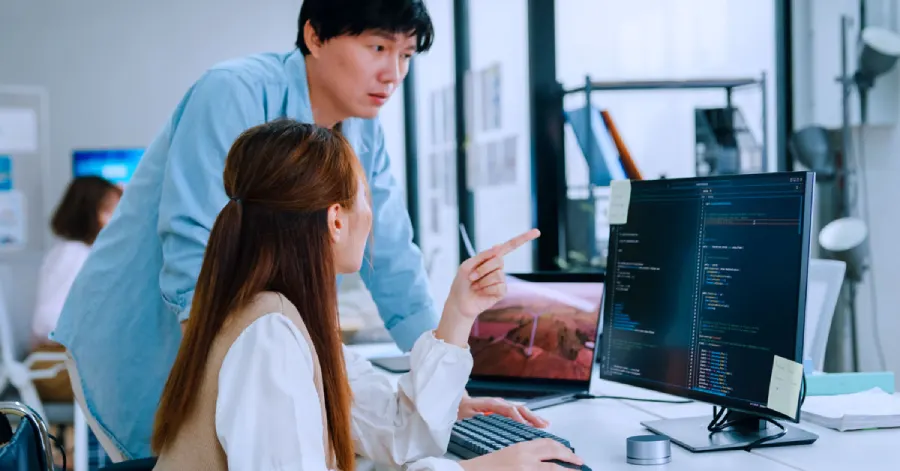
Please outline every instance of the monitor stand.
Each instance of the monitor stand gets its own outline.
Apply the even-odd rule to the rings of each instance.
[[[743,449],[762,438],[779,434],[782,430],[757,416],[732,412],[730,417],[741,420],[738,424],[721,431],[709,432],[707,427],[711,421],[711,417],[696,417],[676,419],[670,419],[642,422],[643,426],[655,433],[669,437],[671,441],[693,452],[704,452]],[[754,445],[753,448],[809,444],[817,440],[819,436],[796,427],[789,426],[779,421],[786,431],[783,436]]]

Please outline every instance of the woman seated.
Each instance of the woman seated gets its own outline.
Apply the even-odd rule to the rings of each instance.
[[[224,187],[231,200],[219,214],[211,231],[183,341],[162,394],[151,443],[159,458],[155,470],[354,470],[356,453],[378,462],[407,466],[408,470],[437,469],[494,470],[510,467],[555,466],[541,461],[555,459],[581,464],[567,448],[548,439],[516,445],[492,454],[458,463],[442,459],[473,362],[466,341],[476,316],[504,295],[503,255],[537,236],[534,230],[470,259],[460,267],[437,329],[420,336],[411,353],[411,371],[395,383],[341,344],[335,276],[360,271],[373,220],[365,174],[351,147],[339,132],[282,119],[247,130],[232,146],[225,165]]]
[[[87,176],[76,178],[70,183],[52,217],[51,228],[58,241],[53,244],[43,259],[39,274],[35,311],[32,318],[32,346],[35,351],[48,352],[65,352],[65,348],[47,338],[55,328],[71,286],[90,252],[90,248],[97,236],[110,219],[122,195],[122,189],[101,177]],[[36,380],[35,385],[42,400],[52,402],[72,402],[73,394],[67,371],[64,369],[53,378]],[[52,368],[54,362],[35,362],[34,369]]]

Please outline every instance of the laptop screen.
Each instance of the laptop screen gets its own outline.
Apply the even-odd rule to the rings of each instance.
[[[545,380],[549,382],[589,382],[595,356],[597,332],[603,293],[603,274],[554,274],[507,274],[508,292],[504,299],[478,317],[470,334],[469,343],[474,360],[472,378],[504,380],[509,379]]]

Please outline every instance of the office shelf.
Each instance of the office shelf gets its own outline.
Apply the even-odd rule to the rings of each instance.
[[[726,79],[716,78],[680,80],[645,80],[589,82],[590,91],[640,90],[662,90],[685,89],[731,89],[766,83],[764,74],[761,78],[746,78]],[[563,94],[586,92],[587,83],[585,86],[564,90]]]
[[[559,171],[557,185],[564,189],[566,203],[557,214],[561,231],[560,252],[556,261],[557,265],[573,269],[567,266],[573,263],[580,265],[575,269],[605,270],[604,244],[608,234],[597,233],[609,231],[606,224],[596,225],[597,212],[605,213],[607,202],[605,193],[594,191],[600,189],[592,185],[582,188],[569,186],[565,179],[565,171]],[[762,134],[760,147],[762,172],[768,171],[768,113],[766,72],[762,72],[758,77],[706,78],[675,80],[645,80],[593,81],[590,76],[585,77],[584,85],[567,89],[561,86],[552,92],[558,106],[562,107],[565,97],[583,93],[586,99],[584,123],[592,123],[592,96],[594,92],[638,91],[721,90],[725,92],[725,110],[733,110],[732,98],[734,90],[758,88],[760,93]],[[588,162],[593,162],[593,132],[587,132],[585,148],[589,155],[584,155]]]
[[[768,172],[768,123],[767,80],[766,73],[762,72],[759,77],[723,78],[710,78],[675,80],[635,80],[613,81],[592,81],[591,76],[586,76],[584,85],[579,87],[567,89],[560,89],[563,97],[574,94],[583,93],[586,97],[585,111],[590,113],[592,102],[592,92],[682,90],[721,89],[725,90],[726,108],[733,108],[732,96],[735,89],[756,87],[760,89],[762,135],[761,140],[761,172]],[[589,117],[586,122],[591,122]]]

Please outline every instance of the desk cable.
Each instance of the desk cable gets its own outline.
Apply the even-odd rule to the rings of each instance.
[[[732,411],[726,408],[719,408],[713,405],[713,418],[707,428],[711,435],[725,430],[742,422],[749,420],[761,420],[774,425],[779,429],[778,433],[760,438],[752,442],[742,449],[749,452],[754,448],[764,443],[783,437],[787,432],[787,428],[775,420],[767,417],[757,416],[749,416],[744,415],[736,419],[731,418]],[[802,377],[800,397],[800,407],[802,407],[806,397],[806,379],[805,374]]]
[[[68,469],[67,466],[67,457],[65,447],[61,443],[59,439],[54,435],[48,433],[49,437],[59,450],[61,455],[62,464],[62,468],[59,468],[64,470]],[[55,469],[55,464],[54,467]]]
[[[685,404],[692,403],[695,401],[689,400],[673,400],[661,399],[641,398],[621,396],[601,395],[595,395],[587,393],[578,393],[573,396],[578,400],[587,399],[597,399],[620,400],[654,403],[677,404]]]

